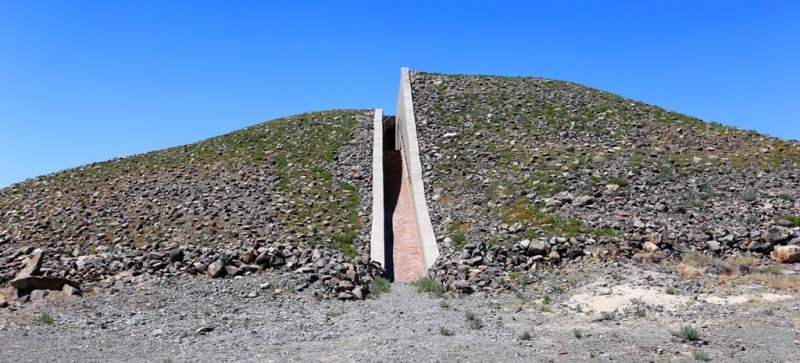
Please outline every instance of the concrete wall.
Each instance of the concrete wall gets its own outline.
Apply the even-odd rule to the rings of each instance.
[[[373,140],[372,161],[372,179],[373,183],[372,192],[372,220],[370,246],[370,257],[371,261],[376,261],[380,263],[382,267],[386,268],[384,245],[385,232],[384,229],[385,218],[384,197],[383,151],[383,113],[382,109],[376,109],[374,117],[373,126],[374,136]]]
[[[396,126],[396,147],[401,148],[405,158],[415,219],[423,261],[423,265],[426,270],[432,266],[439,255],[438,249],[425,197],[422,170],[420,159],[411,89],[410,70],[404,67],[401,71],[401,76],[397,107]]]

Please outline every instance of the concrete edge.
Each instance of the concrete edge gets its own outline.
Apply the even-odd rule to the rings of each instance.
[[[372,222],[370,240],[370,260],[380,263],[382,267],[386,268],[387,264],[385,260],[385,225],[384,188],[383,157],[383,109],[375,109],[374,113],[373,128],[372,171]]]
[[[396,118],[399,129],[399,136],[403,139],[396,145],[401,145],[405,158],[415,219],[423,262],[426,272],[435,262],[439,255],[439,252],[428,209],[425,194],[416,127],[411,89],[410,74],[410,69],[404,66],[401,70],[401,76]]]

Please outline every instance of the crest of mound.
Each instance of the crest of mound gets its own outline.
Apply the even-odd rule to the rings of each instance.
[[[458,269],[463,275],[433,269],[444,280],[481,280],[478,271],[529,269],[533,266],[579,259],[609,259],[616,256],[657,261],[678,252],[697,251],[705,255],[768,254],[774,245],[797,242],[800,210],[797,176],[800,165],[800,144],[693,118],[651,105],[572,83],[535,78],[450,75],[412,72],[412,88],[427,195],[432,220],[443,256],[437,268],[462,262],[476,270]]]
[[[266,253],[270,259],[260,265],[265,268],[293,265],[294,270],[304,263],[301,257],[313,251],[315,261],[321,259],[332,263],[368,259],[368,230],[365,221],[370,214],[371,204],[370,156],[372,111],[337,110],[304,114],[271,121],[196,143],[88,165],[28,180],[0,190],[0,255],[10,259],[0,269],[0,281],[4,282],[15,276],[22,253],[36,246],[48,249],[50,273],[86,281],[97,281],[124,272],[135,276],[146,273],[157,275],[201,272],[215,261],[238,268],[223,270],[237,275],[255,267],[250,254]]]

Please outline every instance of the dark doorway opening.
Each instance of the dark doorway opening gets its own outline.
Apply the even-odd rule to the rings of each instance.
[[[395,276],[394,271],[394,257],[393,253],[394,239],[394,232],[393,219],[401,188],[402,176],[402,157],[399,150],[396,150],[395,139],[395,116],[388,116],[383,118],[383,139],[384,143],[383,158],[384,188],[384,250],[386,267],[386,276],[390,281],[394,281]]]

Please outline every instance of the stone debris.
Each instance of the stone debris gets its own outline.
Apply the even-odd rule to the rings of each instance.
[[[770,257],[774,260],[780,263],[795,263],[800,262],[800,246],[792,245],[785,246],[778,246],[770,253]]]
[[[800,184],[799,176],[800,144],[732,128],[717,131],[699,120],[573,84],[546,79],[448,75],[411,72],[412,91],[426,192],[428,204],[441,255],[428,274],[450,288],[470,286],[473,291],[503,291],[513,284],[510,278],[537,269],[589,259],[603,261],[631,259],[640,263],[680,258],[686,252],[730,258],[746,254],[764,260],[781,246],[800,243]],[[774,159],[757,152],[767,147]],[[462,242],[454,244],[454,234],[460,234]]]
[[[55,277],[39,276],[45,254],[42,249],[34,249],[31,255],[23,259],[24,268],[20,270],[15,278],[10,281],[10,285],[16,290],[17,297],[21,297],[26,295],[30,295],[30,300],[38,300],[44,298],[48,292],[43,290],[64,290],[67,295],[81,295],[80,283],[61,277]]]
[[[356,298],[365,299],[373,278],[384,273],[382,268],[369,262],[369,237],[371,206],[372,111],[354,112],[336,112],[311,114],[255,126],[242,134],[267,138],[278,132],[287,132],[275,142],[276,150],[265,150],[262,159],[248,159],[237,156],[263,140],[239,140],[237,146],[209,140],[201,144],[213,150],[211,159],[201,155],[201,147],[187,146],[124,159],[112,160],[37,178],[0,190],[0,284],[10,283],[23,289],[56,288],[74,294],[81,289],[74,281],[81,281],[85,289],[113,293],[150,279],[202,275],[218,278],[231,278],[260,273],[297,273],[309,289],[322,298],[337,298],[340,292],[332,281],[349,281],[353,286],[349,292]],[[291,155],[301,147],[317,149],[312,142],[322,142],[319,130],[325,130],[325,137],[341,137],[343,141],[335,154],[320,156],[320,162],[305,164],[300,160],[315,154]],[[340,252],[336,237],[346,235],[356,254]],[[34,252],[33,244],[49,254],[46,262],[35,254],[26,261],[26,256]],[[22,269],[34,271],[40,267],[43,274],[16,274]],[[330,213],[341,208],[348,205],[348,213]],[[276,156],[285,151],[288,163]],[[279,127],[289,127],[289,133]]]

